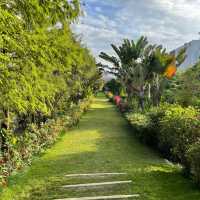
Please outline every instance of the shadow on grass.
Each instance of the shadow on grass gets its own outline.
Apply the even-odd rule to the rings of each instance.
[[[67,156],[68,158],[61,156],[55,160],[49,160],[48,165],[45,163],[39,163],[44,166],[43,173],[44,177],[39,177],[45,179],[46,184],[41,186],[34,187],[30,192],[31,195],[26,199],[34,200],[38,199],[42,200],[47,199],[74,197],[97,195],[120,194],[125,194],[126,192],[133,193],[137,193],[141,194],[141,199],[176,200],[196,200],[200,199],[200,191],[187,179],[183,178],[181,172],[175,168],[171,168],[170,166],[163,164],[152,165],[147,163],[139,163],[135,165],[130,162],[125,162],[121,159],[115,162],[109,158],[105,159],[100,156],[99,160],[95,160],[100,150],[96,152],[90,152]],[[131,188],[117,188],[109,188],[109,190],[103,191],[101,189],[95,190],[85,190],[87,191],[79,190],[64,190],[60,188],[62,185],[71,184],[84,183],[86,180],[76,179],[67,179],[63,176],[70,173],[107,172],[113,172],[114,169],[119,172],[127,172],[128,174],[127,178],[133,180],[134,184]],[[100,180],[90,179],[89,182],[97,182]],[[34,172],[34,179],[36,178]]]
[[[190,180],[184,178],[181,173],[180,169],[168,165],[160,160],[153,154],[149,152],[146,148],[140,147],[133,143],[132,147],[126,148],[125,143],[127,141],[122,139],[120,150],[116,144],[115,149],[110,149],[109,151],[105,151],[107,145],[113,145],[116,141],[111,138],[106,144],[103,140],[98,140],[96,144],[97,146],[97,150],[93,152],[88,152],[73,154],[67,156],[60,156],[55,159],[45,161],[41,161],[38,164],[38,169],[43,170],[38,174],[38,178],[43,180],[45,184],[34,186],[30,192],[29,190],[30,196],[25,200],[39,200],[69,197],[78,197],[83,196],[116,194],[137,193],[141,194],[141,199],[148,200],[146,199],[169,200],[196,200],[200,199],[200,192]],[[127,172],[128,174],[126,178],[132,180],[134,184],[131,188],[122,188],[109,188],[109,190],[85,190],[87,191],[79,190],[64,190],[59,187],[63,185],[70,184],[85,183],[85,180],[79,179],[66,179],[64,175],[72,173],[84,173],[107,172],[114,172],[112,171],[123,172]],[[32,180],[37,179],[37,163],[29,173],[33,174]],[[90,179],[86,182],[97,182],[100,180]],[[115,152],[116,148],[118,152]],[[134,147],[136,147],[136,151]]]

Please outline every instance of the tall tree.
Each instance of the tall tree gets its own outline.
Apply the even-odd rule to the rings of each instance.
[[[43,0],[6,0],[0,2],[0,95],[0,114],[3,127],[12,131],[19,126],[26,128],[27,123],[37,123],[39,125],[47,119],[56,115],[60,109],[67,109],[73,102],[71,101],[75,95],[78,101],[89,96],[94,89],[94,85],[99,81],[98,72],[95,60],[88,49],[82,46],[80,42],[75,37],[70,28],[70,24],[76,20],[80,13],[79,0],[68,1],[64,0],[49,1]],[[61,26],[57,26],[58,22]]]

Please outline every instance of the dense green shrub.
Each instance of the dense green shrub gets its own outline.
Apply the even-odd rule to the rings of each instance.
[[[186,154],[188,161],[190,169],[191,174],[192,174],[195,181],[197,183],[200,185],[200,142],[198,142],[196,143],[191,145],[189,149],[187,150],[187,154]]]
[[[158,148],[159,146],[159,133],[161,126],[160,122],[164,116],[165,114],[165,107],[167,107],[168,106],[164,104],[158,107],[154,107],[149,110],[150,111],[145,114],[149,117],[150,122],[149,127],[148,133],[149,131],[148,138],[148,144],[154,147]]]
[[[134,129],[135,133],[139,139],[143,141],[147,141],[147,138],[144,136],[148,135],[149,126],[150,122],[148,116],[144,115],[146,114],[138,113],[130,113],[126,114],[126,116],[127,119],[130,123]]]
[[[21,168],[24,163],[30,163],[32,156],[41,151],[55,141],[63,125],[72,126],[78,122],[82,113],[86,110],[89,104],[87,99],[100,88],[101,82],[101,72],[97,69],[95,59],[90,52],[77,38],[71,30],[70,26],[77,18],[80,14],[80,0],[67,1],[65,0],[49,1],[31,0],[27,1],[7,0],[0,3],[0,75],[0,164],[2,179],[7,176],[15,169]]]
[[[197,141],[198,138],[200,138],[200,123],[198,117],[199,113],[196,109],[192,107],[184,108],[179,105],[170,105],[165,111],[165,115],[161,118],[160,122],[159,143],[159,147],[166,152],[170,153],[176,161],[177,160],[184,164],[186,164],[186,160],[185,155],[189,145],[192,144]]]
[[[49,119],[46,123],[42,124],[40,128],[35,124],[30,124],[26,129],[25,133],[21,134],[14,134],[10,131],[4,131],[5,137],[7,138],[6,143],[6,151],[3,156],[1,154],[0,161],[0,184],[6,184],[6,178],[15,170],[21,169],[23,166],[31,163],[33,156],[44,151],[48,147],[54,143],[58,138],[63,128],[68,128],[72,126],[78,122],[81,116],[88,108],[91,103],[91,99],[84,99],[78,104],[72,106],[69,110],[69,112],[57,117],[56,119]]]
[[[165,104],[151,109],[146,113],[130,113],[126,115],[126,117],[130,123],[133,128],[134,132],[139,139],[144,142],[155,147],[168,158],[174,161],[181,163],[185,168],[189,172],[193,175],[196,182],[200,183],[200,141],[200,130],[199,111],[193,107],[188,107],[186,108],[179,105],[173,104]]]
[[[104,89],[105,91],[109,91],[113,93],[115,95],[120,95],[121,92],[120,92],[122,89],[122,87],[119,81],[115,79],[112,79],[105,84]]]

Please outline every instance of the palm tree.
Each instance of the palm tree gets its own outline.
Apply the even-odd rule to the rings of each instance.
[[[136,43],[132,40],[125,39],[122,44],[122,45],[118,47],[112,44],[113,45],[111,45],[117,56],[118,57],[112,56],[111,56],[103,52],[101,52],[100,57],[105,60],[109,62],[113,65],[113,67],[105,66],[105,70],[110,73],[114,74],[120,81],[125,88],[128,95],[128,98],[131,98],[134,93],[139,93],[141,88],[137,83],[133,84],[133,80],[134,80],[138,83],[141,77],[133,77],[132,75],[136,73],[130,73],[137,69],[138,63],[138,59],[143,57],[144,52],[148,44],[147,38],[142,36]]]
[[[142,110],[144,110],[144,106],[145,92],[148,87],[148,96],[151,100],[151,85],[156,86],[154,90],[155,101],[159,102],[159,96],[160,90],[159,77],[163,75],[169,65],[173,63],[175,59],[175,56],[168,53],[166,53],[166,49],[164,49],[160,46],[148,44],[147,37],[142,36],[135,42],[132,40],[125,39],[121,46],[117,47],[113,44],[111,45],[113,49],[117,56],[111,56],[101,51],[100,58],[101,58],[109,62],[114,66],[110,67],[105,65],[105,70],[110,73],[114,74],[120,81],[125,88],[129,99],[130,99],[134,96],[138,96],[140,106]],[[177,57],[177,64],[182,63],[183,56],[185,51],[183,49]],[[158,104],[157,102],[153,104]]]

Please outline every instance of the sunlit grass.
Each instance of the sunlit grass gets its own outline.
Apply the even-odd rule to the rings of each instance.
[[[182,176],[181,169],[177,166],[169,164],[158,154],[151,149],[139,143],[125,121],[116,110],[114,106],[110,104],[101,96],[95,101],[90,110],[82,119],[79,125],[72,130],[67,132],[57,143],[42,156],[34,161],[32,166],[27,168],[23,171],[11,177],[9,181],[9,187],[3,190],[1,194],[0,199],[5,200],[41,200],[68,197],[72,197],[117,194],[127,194],[138,193],[142,196],[138,199],[145,200],[196,200],[200,199],[200,192],[190,180]],[[95,188],[88,190],[83,189],[75,190],[65,190],[60,188],[60,186],[67,184],[116,180],[127,180],[132,179],[133,184],[128,186],[115,186],[103,188]],[[76,173],[91,173],[94,172],[127,172],[127,176],[92,178],[68,178],[64,177],[65,174]]]

